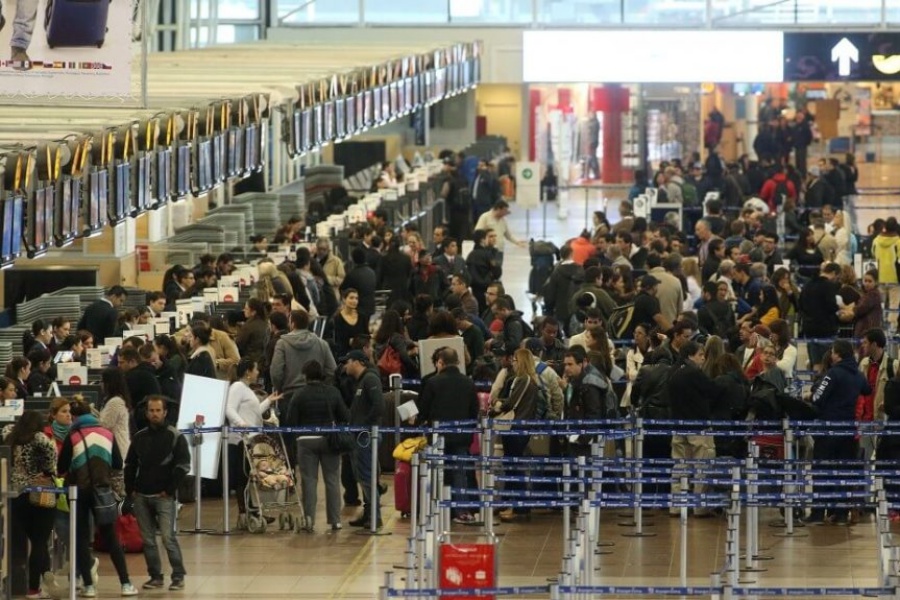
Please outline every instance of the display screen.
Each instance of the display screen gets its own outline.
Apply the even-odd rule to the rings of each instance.
[[[70,194],[70,209],[69,230],[73,238],[80,237],[82,229],[79,224],[79,219],[81,214],[82,198],[82,179],[78,177],[69,180]]]
[[[213,180],[212,175],[211,155],[212,143],[208,140],[198,143],[198,155],[199,159],[198,166],[198,187],[201,192],[211,189]]]
[[[372,121],[376,124],[380,123],[382,119],[382,101],[383,89],[380,87],[376,87],[372,92],[373,96],[372,103],[373,110],[372,111]]]
[[[117,223],[131,214],[131,163],[126,161],[120,162],[115,166],[115,200],[113,208],[114,213],[110,214],[110,218],[113,223]]]
[[[298,154],[303,151],[302,144],[302,111],[295,110],[292,116],[292,143],[294,152]],[[245,160],[249,163],[249,160],[245,156]],[[248,132],[250,127],[248,126]]]
[[[13,201],[11,198],[3,201],[2,226],[2,231],[0,231],[0,259],[6,263],[10,260],[12,252],[13,229],[12,225],[13,217]]]
[[[365,119],[366,111],[366,93],[365,92],[357,94],[355,102],[355,127],[354,132],[360,132],[366,125]]]
[[[108,223],[108,205],[109,201],[108,194],[108,186],[110,178],[108,168],[97,172],[99,178],[98,185],[98,218],[97,229],[100,229]]]
[[[13,207],[11,247],[11,254],[13,258],[20,257],[22,250],[22,231],[24,212],[24,202],[23,198],[18,196],[7,200],[8,203],[12,201]]]
[[[167,203],[171,192],[171,151],[168,147],[157,152],[156,157],[156,197],[159,203]]]
[[[389,89],[389,96],[384,105],[384,112],[386,120],[401,111],[399,89],[398,84],[395,82],[390,84]]]
[[[177,147],[176,182],[176,194],[179,198],[185,196],[189,191],[191,167],[191,147],[188,142]]]
[[[231,128],[226,132],[227,148],[226,156],[227,158],[227,165],[226,172],[229,177],[234,177],[240,174],[242,170],[240,162],[240,156],[242,148],[239,138],[239,134],[243,132],[241,128]]]
[[[39,251],[45,248],[46,244],[46,215],[43,209],[47,190],[41,189],[36,191],[30,204],[30,218],[29,223],[32,251]]]
[[[320,104],[314,107],[314,121],[315,127],[314,146],[321,146],[326,141],[325,137],[324,114],[324,106]]]
[[[213,136],[211,143],[210,172],[210,185],[211,187],[223,181],[225,176],[224,170],[225,152],[225,139],[223,133],[218,133]]]
[[[70,178],[63,178],[60,183],[57,197],[58,203],[55,211],[56,215],[56,219],[54,235],[56,239],[57,245],[61,245],[72,238],[72,233],[71,229],[72,221]]]
[[[344,111],[345,115],[345,121],[344,136],[351,135],[357,131],[356,114],[356,98],[351,97],[345,99],[345,107]]]
[[[335,136],[335,101],[329,101],[325,103],[323,111],[324,115],[323,119],[324,121],[323,134],[322,143],[329,141],[334,140]]]
[[[302,133],[302,137],[300,151],[303,152],[307,151],[313,148],[313,115],[311,109],[305,109],[302,113],[301,117],[302,123],[301,131]]]
[[[247,126],[245,133],[245,171],[249,173],[260,169],[259,152],[259,127],[253,123]]]

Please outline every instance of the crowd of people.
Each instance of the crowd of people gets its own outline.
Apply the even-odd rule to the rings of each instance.
[[[732,420],[759,417],[762,396],[783,399],[796,389],[798,370],[813,369],[817,378],[803,403],[825,420],[875,420],[898,410],[884,394],[886,381],[897,375],[887,354],[880,283],[895,283],[900,227],[894,217],[873,224],[870,244],[849,230],[839,202],[809,205],[809,185],[784,185],[782,164],[764,162],[745,171],[694,172],[686,180],[677,164],[663,165],[654,179],[662,193],[686,206],[714,189],[721,197],[703,202],[704,212],[689,237],[669,215],[661,224],[634,217],[630,200],[620,204],[621,220],[611,225],[602,211],[594,214],[594,228],[562,243],[555,266],[540,287],[542,314],[528,319],[504,286],[503,253],[505,242],[525,246],[507,226],[508,203],[499,198],[474,221],[474,248],[464,258],[460,248],[470,232],[438,224],[427,244],[414,224],[393,229],[383,208],[351,230],[349,260],[338,257],[328,239],[300,245],[306,223],[296,217],[272,235],[272,244],[296,243],[296,257],[278,264],[268,257],[269,238],[257,235],[246,252],[205,256],[193,267],[176,265],[167,272],[161,292],[148,292],[146,308],[122,309],[128,292],[117,285],[88,307],[75,327],[64,317],[33,323],[24,343],[25,355],[11,360],[0,383],[5,398],[31,397],[48,391],[58,361],[86,361],[86,351],[119,336],[124,340],[101,376],[103,396],[100,411],[79,400],[54,399],[48,416],[29,411],[3,434],[14,449],[17,488],[57,475],[84,489],[78,507],[78,570],[84,598],[95,594],[96,566],[91,556],[89,519],[98,488],[113,486],[139,520],[149,575],[145,590],[165,585],[155,531],[159,530],[172,567],[170,590],[182,589],[186,573],[174,532],[175,496],[189,469],[188,444],[174,427],[185,375],[230,380],[225,416],[232,427],[260,427],[274,411],[284,427],[311,427],[344,424],[369,428],[388,419],[384,392],[390,374],[416,379],[425,360],[435,372],[421,381],[418,424],[490,415],[501,419],[603,419],[629,411],[651,418]],[[316,531],[317,470],[324,475],[327,529],[341,530],[341,506],[363,506],[352,526],[382,525],[380,484],[373,495],[369,483],[379,468],[366,444],[342,453],[323,436],[303,434],[287,443],[300,469],[305,531]],[[131,331],[230,275],[241,261],[255,262],[260,274],[241,310],[221,318],[198,312],[177,332],[148,339]],[[47,543],[63,508],[36,506],[25,492],[13,504],[30,518],[14,519],[14,543],[22,549],[29,540],[29,597],[42,597],[42,578],[50,569]],[[736,452],[730,441],[711,436],[648,437],[645,457],[705,458]],[[505,456],[587,454],[591,438],[551,439],[547,448],[524,433],[502,436]],[[237,526],[242,529],[261,510],[246,498],[245,436],[229,438],[230,483],[238,504]],[[822,459],[856,457],[857,441],[839,436],[815,441],[815,457]],[[110,526],[101,525],[125,595],[136,594]],[[786,218],[794,200],[796,243],[788,243],[772,226],[779,209]],[[422,357],[420,340],[462,337],[464,352],[448,346]],[[859,280],[849,260],[856,251],[866,252],[877,264]],[[447,436],[446,453],[471,453],[470,436]],[[467,471],[449,469],[455,491],[475,484]],[[809,365],[800,365],[795,333],[806,339]],[[502,511],[504,521],[528,519],[527,509]],[[472,380],[493,382],[487,398],[480,397]],[[459,180],[454,157],[446,157],[447,179]],[[747,202],[757,191],[761,197],[775,180],[771,201]],[[725,191],[733,179],[740,195],[735,206]],[[811,514],[811,520],[848,518],[845,513]],[[470,524],[476,517],[458,509],[453,519]]]

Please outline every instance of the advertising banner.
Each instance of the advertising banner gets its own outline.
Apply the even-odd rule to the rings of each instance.
[[[19,0],[15,2],[4,2],[0,33],[0,96],[122,97],[131,95],[132,31],[133,4],[126,0]]]

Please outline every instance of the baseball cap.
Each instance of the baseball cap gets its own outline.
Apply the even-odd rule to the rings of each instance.
[[[651,275],[644,275],[640,280],[640,288],[648,288],[652,287],[661,283],[655,276]]]
[[[345,361],[353,360],[364,364],[368,363],[368,358],[366,354],[361,350],[351,350],[344,358]]]
[[[543,344],[540,339],[536,338],[528,338],[525,344],[525,348],[531,352],[531,353],[536,355],[540,354],[543,349]]]

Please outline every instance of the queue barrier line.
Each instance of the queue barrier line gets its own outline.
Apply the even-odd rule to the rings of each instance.
[[[617,595],[681,596],[703,596],[722,595],[727,589],[733,596],[880,596],[893,595],[896,589],[889,587],[732,587],[724,585],[715,587],[703,586],[615,586],[546,585],[511,587],[434,589],[409,589],[389,588],[385,590],[388,597],[403,598],[418,598],[436,596],[458,596],[462,597],[526,595],[549,594],[555,591],[560,594]]]

